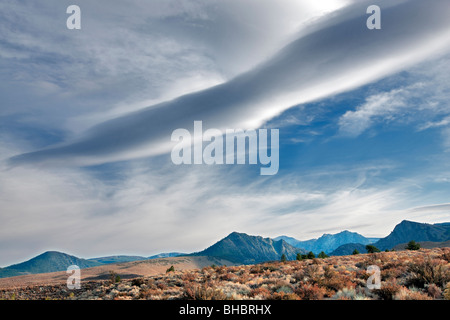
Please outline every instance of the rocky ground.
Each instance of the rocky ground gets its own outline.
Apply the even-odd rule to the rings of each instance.
[[[194,270],[168,271],[164,274],[126,279],[121,279],[112,271],[108,280],[82,281],[81,289],[69,290],[65,284],[17,287],[0,289],[0,299],[79,299],[84,300],[179,299],[196,299],[200,300],[217,299],[257,299],[262,300],[285,299],[309,300],[332,299],[349,300],[378,299],[415,300],[450,299],[450,247],[412,251],[386,252],[319,259],[310,259],[299,261],[275,262],[243,266],[210,266]],[[373,264],[380,268],[381,288],[369,290],[366,285],[370,275],[366,269]]]

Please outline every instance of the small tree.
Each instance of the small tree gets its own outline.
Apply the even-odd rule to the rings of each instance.
[[[121,277],[118,274],[111,270],[110,272],[109,270],[111,283],[117,283],[121,281]]]
[[[381,251],[376,247],[373,245],[366,245],[366,249],[368,253],[372,253],[379,252]]]
[[[352,255],[356,255],[361,253],[356,249],[353,249],[355,250],[352,252]]]
[[[311,251],[307,254],[307,258],[310,259],[311,259],[315,258],[315,254]]]
[[[171,267],[166,270],[166,273],[173,272],[175,271],[173,264]]]
[[[419,250],[421,246],[413,240],[412,239],[409,243],[408,241],[407,247],[406,245],[405,249],[410,250]]]
[[[296,258],[296,260],[300,261],[303,260],[303,255],[299,253],[297,253]]]
[[[321,251],[318,256],[318,257],[323,259],[324,258],[330,257],[323,251]]]
[[[281,257],[281,262],[286,262],[287,260],[287,258],[285,254],[282,254]]]

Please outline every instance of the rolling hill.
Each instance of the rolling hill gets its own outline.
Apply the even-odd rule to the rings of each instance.
[[[90,261],[99,262],[97,263],[104,264],[109,264],[118,263],[129,262],[146,260],[151,259],[155,259],[172,257],[176,257],[186,255],[186,253],[174,252],[170,252],[168,253],[162,253],[154,255],[148,257],[138,256],[119,255],[117,256],[110,256],[95,258],[87,259]]]
[[[27,261],[9,266],[0,270],[0,278],[31,274],[45,273],[59,271],[65,271],[71,265],[76,265],[83,269],[83,268],[87,268],[102,265],[98,262],[80,258],[56,251],[48,251]]]
[[[174,252],[171,252],[167,253],[162,253],[150,256],[148,259],[156,259],[161,258],[176,257],[186,255],[186,253]]]
[[[233,266],[232,262],[211,257],[192,256],[190,257],[182,256],[184,257],[175,257],[152,259],[112,264],[106,264],[81,270],[82,289],[89,282],[94,281],[111,280],[111,272],[120,276],[121,280],[129,279],[166,274],[166,270],[173,265],[176,271],[191,270],[196,270],[213,265],[222,266],[222,265]],[[65,270],[64,271],[36,274],[30,274],[0,279],[0,290],[7,288],[27,287],[31,286],[55,284],[63,285],[67,289],[66,283],[68,276]]]
[[[137,261],[144,260],[148,259],[148,258],[140,256],[135,256],[119,255],[117,256],[110,256],[95,258],[87,259],[90,261],[96,262],[100,264],[106,264],[119,263]]]

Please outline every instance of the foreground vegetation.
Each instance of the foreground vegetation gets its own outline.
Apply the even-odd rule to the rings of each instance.
[[[385,252],[307,259],[299,261],[284,261],[242,266],[212,266],[190,271],[179,271],[170,267],[164,275],[124,280],[114,275],[110,280],[83,282],[81,290],[68,290],[65,285],[44,286],[0,291],[0,299],[191,299],[207,300],[214,299],[256,299],[271,300],[275,299],[310,300],[330,299],[347,300],[381,299],[386,300],[417,300],[450,299],[450,248],[424,249],[411,251]],[[371,265],[379,266],[381,273],[381,288],[370,290],[365,286],[370,275],[366,270]]]

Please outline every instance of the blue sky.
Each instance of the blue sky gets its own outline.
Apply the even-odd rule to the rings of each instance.
[[[166,251],[198,251],[234,231],[273,237],[284,234],[303,240],[348,229],[370,237],[384,237],[403,219],[432,223],[450,221],[450,161],[450,115],[449,96],[450,24],[448,6],[444,0],[424,3],[418,0],[376,1],[382,10],[382,29],[369,31],[366,27],[368,1],[253,1],[191,1],[173,0],[131,1],[126,5],[118,1],[81,1],[82,30],[67,30],[66,25],[68,1],[47,1],[42,5],[31,1],[3,1],[0,7],[0,154],[2,161],[0,173],[0,267],[30,257],[46,250],[59,250],[84,257],[118,254],[149,255]],[[214,128],[275,128],[280,130],[280,170],[276,176],[259,176],[259,165],[210,166],[204,165],[174,166],[170,159],[170,134],[174,129],[190,127],[198,119]]]

